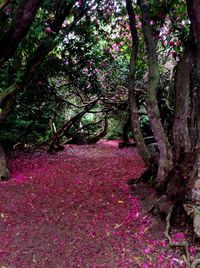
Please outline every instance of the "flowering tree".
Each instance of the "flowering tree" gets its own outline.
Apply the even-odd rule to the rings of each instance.
[[[64,1],[57,1],[49,3],[48,1],[44,1],[42,6],[42,1],[23,1],[15,3],[7,0],[1,8],[2,16],[0,18],[6,27],[1,32],[1,55],[2,75],[4,76],[4,80],[0,96],[0,125],[3,126],[8,116],[14,108],[17,94],[25,89],[30,80],[32,79],[37,69],[51,51],[69,34],[84,15],[90,8],[87,1],[78,1],[74,0],[67,3]],[[1,177],[5,179],[8,177],[8,172],[6,168],[5,158],[2,147],[1,150],[1,155],[2,163],[0,173]],[[28,49],[23,42],[26,35],[30,41]],[[34,28],[30,29],[31,25],[38,27],[39,31],[34,34]],[[5,79],[5,70],[9,73],[9,78]],[[46,20],[45,13],[48,12],[48,17]],[[68,24],[67,20],[70,16],[70,21]],[[34,19],[39,22],[34,24]],[[40,6],[42,10],[38,10]],[[14,57],[9,60],[13,55]],[[31,32],[29,34],[29,28]]]
[[[181,201],[187,207],[189,199],[196,211],[200,203],[198,170],[199,162],[199,72],[199,17],[197,1],[172,0],[156,3],[152,1],[141,0],[136,3],[130,0],[123,2],[115,0],[105,1],[72,1],[36,1],[32,3],[28,1],[4,1],[1,7],[0,22],[6,25],[5,30],[1,29],[0,48],[1,46],[0,62],[1,66],[0,121],[1,128],[14,109],[22,110],[32,101],[31,107],[39,110],[40,114],[44,106],[55,112],[55,117],[49,116],[54,130],[54,135],[50,142],[52,146],[64,137],[68,137],[69,132],[77,133],[81,128],[81,133],[88,125],[84,117],[86,113],[102,114],[102,117],[95,116],[95,124],[105,116],[105,125],[107,129],[107,117],[116,116],[120,117],[125,109],[127,114],[124,118],[131,118],[132,130],[138,149],[155,181],[157,188],[168,193],[171,198]],[[146,141],[143,127],[145,123],[149,127],[157,154],[151,152]],[[1,148],[0,153],[2,170],[0,172],[1,178],[5,178],[9,175],[6,167],[5,156]],[[64,112],[60,117],[56,111],[61,106]],[[195,231],[199,235],[199,226],[195,226]],[[199,214],[195,212],[194,221]],[[127,99],[129,99],[129,106],[127,110]],[[58,127],[55,131],[55,119]],[[5,46],[5,40],[9,45]],[[128,61],[130,64],[128,73]],[[36,107],[39,103],[40,108]]]
[[[136,24],[134,10],[131,1],[126,0],[132,37],[132,56],[130,64],[129,100],[131,109],[133,130],[135,134],[137,145],[147,165],[155,178],[156,185],[159,190],[165,190],[173,200],[183,203],[186,210],[193,218],[195,235],[200,236],[199,216],[200,192],[199,183],[200,179],[198,174],[199,162],[199,141],[198,118],[199,104],[197,96],[199,83],[198,66],[198,40],[199,32],[198,23],[199,15],[196,1],[188,1],[186,11],[186,4],[180,1],[176,12],[185,10],[185,15],[188,13],[189,20],[181,17],[176,20],[176,34],[167,44],[167,39],[165,35],[166,30],[173,34],[173,13],[169,15],[167,5],[159,25],[152,26],[151,19],[152,15],[148,1],[138,1],[141,13],[141,25],[146,48],[148,67],[148,84],[146,88],[146,108],[152,130],[158,151],[158,158],[152,155],[142,140],[141,135],[140,127],[137,123],[138,119],[137,113],[138,111],[134,94],[135,75],[137,67],[136,59],[138,54],[138,30]],[[160,99],[158,94],[160,85],[162,83],[160,73],[160,64],[161,60],[159,56],[160,45],[165,46],[165,54],[167,50],[166,46],[175,48],[175,42],[173,41],[179,34],[180,40],[176,41],[176,47],[179,48],[181,42],[183,47],[179,52],[179,56],[172,51],[171,56],[177,60],[174,75],[175,78],[172,87],[174,91],[171,101],[172,109],[172,120],[170,126],[166,129],[162,119],[162,108],[159,104]],[[178,24],[182,24],[182,28],[179,28],[177,33]],[[173,3],[171,3],[171,7],[174,13]],[[187,32],[184,36],[180,31]],[[196,62],[194,55],[197,55]],[[165,32],[162,28],[165,27]],[[170,101],[169,96],[167,101]]]

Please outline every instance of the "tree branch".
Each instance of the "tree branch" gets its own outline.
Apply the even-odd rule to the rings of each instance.
[[[29,29],[40,6],[42,2],[42,0],[23,0],[19,6],[14,17],[12,25],[9,31],[4,34],[0,41],[0,65],[2,65],[5,60],[9,59],[13,55],[17,48],[19,44],[24,38],[28,32]]]

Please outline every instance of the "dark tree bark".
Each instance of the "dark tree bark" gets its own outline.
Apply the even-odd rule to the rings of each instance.
[[[22,0],[18,8],[14,17],[12,25],[9,31],[4,34],[0,41],[0,62],[1,66],[4,61],[12,56],[16,50],[19,44],[24,38],[28,32],[29,29],[40,6],[42,2],[42,0],[34,0],[36,1],[28,0]]]
[[[192,24],[193,33],[196,47],[196,55],[197,73],[197,77],[200,82],[200,33],[200,5],[199,0],[186,0],[188,11],[188,13],[190,20]]]
[[[146,101],[148,114],[152,130],[159,149],[159,157],[158,170],[156,178],[157,186],[158,188],[162,188],[167,182],[166,181],[168,173],[171,171],[173,166],[172,161],[172,151],[163,127],[161,121],[160,114],[157,102],[156,96],[157,90],[159,83],[159,71],[157,61],[157,56],[154,42],[150,24],[149,7],[147,0],[139,0],[138,3],[140,7],[142,14],[142,28],[148,54],[149,76],[149,83],[146,96]]]
[[[8,89],[6,93],[0,93],[0,129],[2,129],[5,122],[9,114],[10,114],[14,107],[15,99],[13,95],[12,94],[14,89],[16,89],[12,87]],[[3,180],[8,180],[9,178],[9,171],[8,171],[6,158],[3,147],[2,147],[0,143],[0,179]],[[7,96],[9,96],[8,98],[7,100]]]
[[[13,110],[15,106],[15,96],[18,91],[21,88],[16,84],[12,84],[7,90],[1,93],[0,94],[0,128],[3,127],[4,124],[6,120],[9,115]]]
[[[194,233],[200,238],[200,213],[199,209],[200,203],[200,171],[199,173],[200,167],[200,147],[197,146],[193,151],[184,154],[184,157],[168,175],[168,181],[167,192],[170,199],[177,203],[182,204],[187,213],[193,220],[193,225]]]
[[[176,160],[179,160],[180,156],[180,153],[187,153],[191,151],[191,140],[190,136],[188,122],[189,124],[189,101],[190,77],[194,59],[193,51],[192,40],[189,40],[185,45],[185,49],[181,58],[177,66],[176,73],[176,81],[175,88],[176,92],[175,101],[175,107],[173,127],[173,139],[174,155]]]
[[[124,124],[123,129],[123,138],[122,136],[123,142],[127,142],[125,143],[129,142],[129,138],[128,133],[130,129],[131,125],[131,117],[130,115]]]
[[[8,180],[9,178],[9,172],[7,168],[7,163],[6,158],[3,147],[2,147],[0,143],[0,179],[3,180]]]
[[[195,147],[196,143],[200,140],[200,119],[199,115],[200,111],[200,89],[199,91],[200,85],[200,8],[199,1],[197,0],[186,0],[189,19],[190,19],[192,27],[192,34],[194,39],[195,47],[194,52],[195,50],[195,56],[196,72],[194,76],[193,74],[193,81],[191,81],[192,86],[191,91],[191,107],[190,126],[190,134],[192,138],[192,142]]]
[[[199,118],[200,110],[200,96],[199,83],[198,81],[195,73],[194,70],[193,70],[190,81],[190,110],[189,125],[189,129],[191,141],[192,148],[194,148],[197,144],[200,139],[200,116]]]
[[[134,10],[132,4],[132,0],[126,0],[126,6],[129,18],[131,32],[132,42],[131,57],[130,61],[129,74],[128,81],[129,103],[130,108],[131,120],[132,130],[134,135],[135,141],[140,154],[145,162],[147,166],[150,166],[150,159],[151,157],[148,149],[144,141],[142,133],[140,126],[139,119],[138,110],[136,102],[135,91],[135,73],[137,56],[138,48],[138,38],[135,19],[135,15]]]

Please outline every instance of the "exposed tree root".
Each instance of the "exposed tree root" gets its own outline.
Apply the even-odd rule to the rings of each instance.
[[[200,259],[198,259],[200,258],[196,259],[192,262],[191,267],[192,268],[197,268],[197,264],[198,266],[200,263]]]
[[[179,242],[181,243],[175,242],[173,242],[171,237],[170,236],[170,227],[171,229],[170,221],[174,206],[171,206],[169,210],[169,212],[166,218],[166,226],[165,235],[169,242],[169,245],[172,247],[182,247],[184,249],[185,253],[184,257],[183,257],[185,264],[186,262],[186,267],[191,268],[197,268],[197,264],[198,266],[200,263],[200,259],[198,255],[195,256],[194,260],[191,259],[191,256],[189,252],[189,245],[187,241]]]
[[[145,212],[151,213],[152,211],[162,198],[162,196],[160,196],[150,207],[151,208],[147,208],[149,209]]]

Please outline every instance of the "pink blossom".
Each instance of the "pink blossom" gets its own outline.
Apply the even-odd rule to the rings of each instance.
[[[6,9],[6,13],[8,14],[12,13],[13,9],[12,6],[8,6]]]
[[[37,87],[43,86],[43,81],[39,80],[36,85],[39,86]]]
[[[178,58],[177,57],[177,54],[174,50],[171,54],[174,59]]]
[[[118,52],[119,50],[119,45],[115,43],[115,44],[112,45],[112,49],[116,51],[114,52]]]
[[[142,22],[138,22],[137,26],[136,27],[140,29],[142,28]]]
[[[163,41],[162,44],[164,46],[168,45],[167,44],[167,41]]]
[[[197,251],[195,247],[194,246],[190,246],[189,249],[190,254],[193,256],[197,255],[196,254],[196,250]]]
[[[45,32],[48,33],[52,33],[52,31],[51,27],[47,26],[49,27],[46,27]]]
[[[87,67],[84,67],[82,71],[84,73],[82,74],[87,74],[89,70],[88,69]]]

